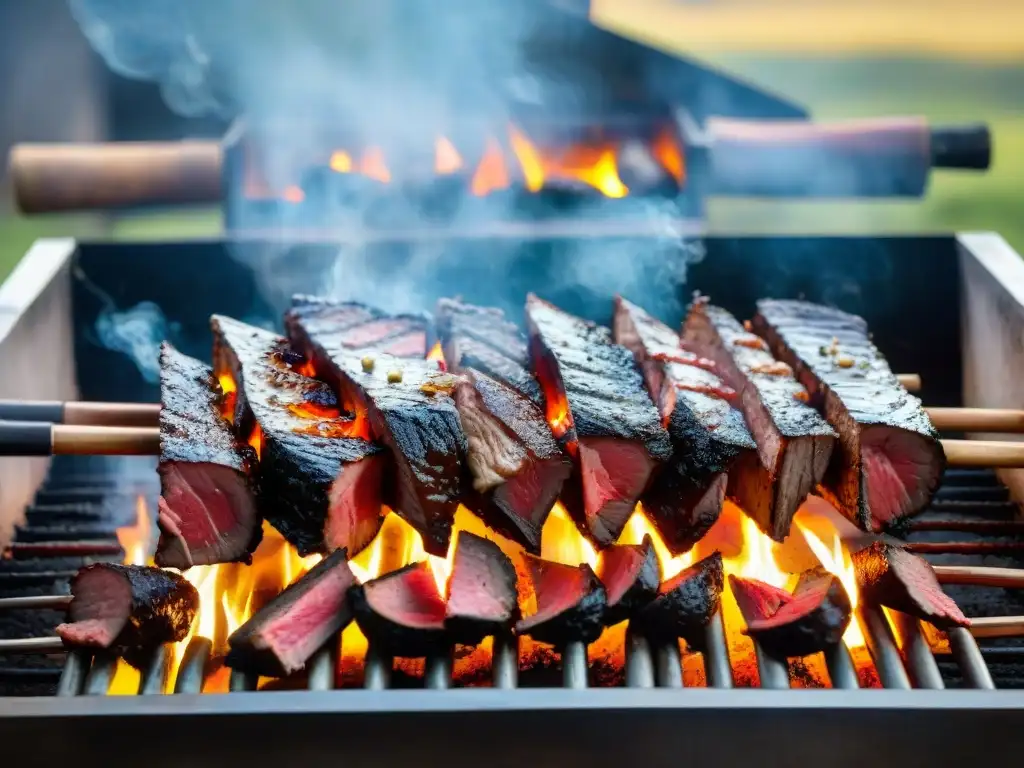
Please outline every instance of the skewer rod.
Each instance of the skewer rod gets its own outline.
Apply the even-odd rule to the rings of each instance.
[[[60,637],[37,637],[35,638],[5,639],[0,639],[0,653],[57,653],[66,650]]]
[[[1024,410],[1007,409],[939,407],[930,407],[925,409],[935,428],[940,430],[974,432],[1024,433]]]
[[[72,599],[70,595],[50,595],[46,596],[33,596],[6,598],[0,599],[0,611],[5,610],[32,609],[60,609],[65,607],[70,603]]]
[[[985,441],[975,440],[942,440],[941,442],[949,465],[960,467],[1016,468],[1024,467],[1024,442]]]
[[[0,420],[9,421],[42,422],[71,425],[157,427],[159,421],[160,405],[148,403],[119,403],[62,401],[31,401],[0,399]]]
[[[151,427],[117,427],[83,426],[21,421],[0,421],[0,456],[102,455],[159,455],[160,449],[159,429]]]
[[[1002,617],[981,617],[971,619],[970,633],[976,638],[1000,638],[1024,636],[1024,616],[1006,616]]]
[[[1024,588],[1024,569],[1017,569],[975,566],[932,566],[940,584],[953,584],[971,586],[1001,587],[1008,588]]]
[[[897,377],[901,385],[909,392],[917,392],[921,390],[922,386],[922,381],[919,374],[899,374]]]

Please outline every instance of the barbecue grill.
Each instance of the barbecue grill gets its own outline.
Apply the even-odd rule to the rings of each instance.
[[[310,690],[250,692],[256,681],[233,674],[228,695],[197,694],[212,674],[209,640],[193,638],[168,696],[153,695],[166,683],[166,647],[139,676],[140,696],[104,696],[116,669],[114,658],[77,652],[48,657],[1,654],[0,684],[38,698],[0,698],[0,729],[5,743],[31,744],[34,756],[48,762],[73,757],[88,764],[124,765],[144,754],[156,765],[203,764],[226,758],[262,760],[328,757],[339,752],[354,762],[406,759],[464,764],[492,758],[496,744],[510,761],[584,759],[603,764],[642,757],[660,765],[677,760],[680,749],[715,765],[762,755],[770,743],[780,764],[814,760],[841,766],[862,762],[952,764],[971,757],[979,746],[1008,751],[1021,714],[1016,694],[992,689],[1018,687],[1024,670],[1018,646],[983,636],[1013,636],[1021,631],[1020,621],[977,622],[980,641],[959,629],[933,655],[917,622],[894,614],[895,634],[879,609],[866,606],[861,617],[880,690],[856,690],[859,669],[839,650],[824,660],[832,692],[800,691],[797,669],[757,656],[760,691],[740,688],[750,677],[731,667],[721,620],[709,625],[704,654],[651,647],[641,636],[626,635],[622,665],[606,678],[582,645],[566,646],[545,676],[518,669],[508,640],[495,639],[490,670],[466,689],[457,657],[436,656],[414,667],[392,665],[368,651],[360,681],[334,674],[336,648],[321,650],[297,685]],[[1017,343],[1024,321],[1024,266],[1005,242],[993,234],[886,238],[708,238],[666,248],[660,231],[649,236],[582,242],[572,238],[452,237],[442,252],[423,255],[423,243],[393,239],[355,247],[306,241],[288,245],[251,240],[132,244],[39,241],[0,291],[4,394],[35,399],[155,403],[159,391],[126,351],[146,359],[146,333],[135,333],[135,346],[115,343],[103,329],[151,301],[163,311],[159,329],[189,354],[209,360],[208,317],[216,311],[268,326],[278,326],[285,294],[260,291],[268,252],[302,267],[290,273],[288,291],[317,292],[329,273],[381,283],[408,270],[420,288],[406,299],[429,306],[440,296],[461,294],[468,301],[515,309],[530,288],[582,316],[607,322],[612,287],[560,278],[603,270],[611,254],[659,252],[657,263],[645,262],[627,289],[667,322],[676,324],[692,290],[699,289],[742,317],[765,295],[828,302],[865,317],[895,370],[919,373],[925,404],[1022,408],[1014,383],[1022,364]],[[123,552],[109,531],[134,519],[136,498],[156,495],[152,459],[105,459],[78,457],[0,461],[1,521],[19,526],[0,570],[0,587],[8,596],[59,593],[84,557],[120,561]],[[947,565],[1015,566],[1021,550],[1017,512],[1019,470],[950,469],[931,509],[911,522],[910,546]],[[1020,612],[1012,592],[967,584],[963,571],[939,572],[970,617],[1004,617]],[[57,652],[50,638],[62,604],[47,597],[48,610],[26,607],[0,615],[6,637],[39,636],[38,651]],[[156,748],[144,724],[187,735],[176,750]],[[971,571],[983,583],[1014,575]],[[606,727],[613,737],[594,739],[594,725]]]

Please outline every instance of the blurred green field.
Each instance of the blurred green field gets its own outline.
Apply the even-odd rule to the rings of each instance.
[[[709,208],[709,225],[714,232],[766,233],[925,232],[992,230],[1002,233],[1018,250],[1024,252],[1024,195],[1021,188],[1024,177],[1024,65],[1000,65],[914,59],[829,58],[714,55],[707,60],[746,79],[807,105],[816,118],[831,118],[897,114],[924,115],[934,122],[983,120],[992,127],[995,147],[993,167],[988,173],[942,172],[935,174],[928,198],[923,201],[892,202],[771,203],[742,200],[713,200]],[[6,275],[35,238],[47,236],[109,236],[126,239],[175,238],[218,234],[221,220],[217,211],[205,210],[107,219],[76,217],[9,218],[0,223],[0,278]]]

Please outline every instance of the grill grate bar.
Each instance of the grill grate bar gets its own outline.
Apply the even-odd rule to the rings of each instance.
[[[725,635],[724,622],[719,611],[705,629],[703,659],[704,657],[705,673],[708,687],[727,689],[732,688],[734,683]]]
[[[229,692],[244,692],[257,690],[259,676],[232,669],[229,679]]]
[[[446,651],[438,652],[427,657],[425,663],[424,682],[426,689],[441,690],[449,688],[451,683],[453,660],[453,649],[449,647]]]
[[[963,676],[964,681],[970,688],[994,690],[995,686],[992,676],[975,639],[968,629],[961,627],[951,629],[947,632],[950,648]]]
[[[101,653],[95,656],[91,666],[85,678],[84,695],[106,695],[109,689],[117,667],[118,658],[115,654]]]
[[[155,695],[163,693],[166,688],[170,672],[171,652],[170,646],[165,644],[158,647],[152,655],[141,674],[138,691],[138,695]]]
[[[657,647],[655,653],[655,676],[658,687],[669,688],[679,688],[684,687],[682,672],[682,666],[678,643],[665,643]]]
[[[563,687],[570,689],[583,689],[588,687],[588,667],[587,646],[580,641],[574,641],[567,644],[562,652],[563,682]]]
[[[307,665],[307,672],[308,676],[307,685],[309,690],[319,691],[330,690],[334,688],[334,680],[340,642],[340,635],[336,635],[311,657]]]
[[[518,638],[508,635],[501,637],[495,637],[493,642],[492,663],[492,686],[501,689],[514,689],[518,687]]]
[[[921,629],[920,623],[916,618],[894,610],[891,614],[902,641],[902,652],[905,660],[906,668],[914,687],[924,689],[944,689],[945,685],[936,661]]]
[[[904,667],[901,656],[886,617],[879,608],[865,606],[860,609],[858,618],[860,622],[881,683],[885,688],[907,690],[911,688],[910,680]]]
[[[635,688],[651,688],[655,686],[655,674],[654,663],[649,642],[640,634],[628,629],[626,637],[625,682],[626,687]]]
[[[56,692],[56,696],[76,696],[81,692],[86,674],[90,661],[90,656],[83,651],[72,651],[67,654]]]
[[[771,690],[781,690],[790,688],[789,670],[787,662],[770,657],[762,648],[758,642],[754,641],[754,646],[761,688]]]
[[[206,638],[196,636],[191,639],[184,652],[174,685],[174,693],[182,693],[193,694],[201,692],[204,680],[205,670],[212,652],[212,642]]]
[[[860,687],[855,664],[848,648],[844,642],[841,640],[825,650],[824,655],[832,687],[836,689],[853,690]]]
[[[389,688],[392,669],[393,658],[380,652],[371,644],[367,649],[364,661],[364,688],[371,690],[383,690]]]

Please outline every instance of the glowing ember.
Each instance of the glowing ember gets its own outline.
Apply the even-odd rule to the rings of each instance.
[[[332,170],[339,173],[350,173],[353,169],[353,163],[351,155],[343,151],[335,151],[330,158],[329,165]]]
[[[858,591],[855,572],[851,556],[844,546],[837,531],[833,532],[832,547],[828,546],[815,532],[799,521],[794,521],[795,526],[803,536],[809,547],[825,569],[839,578],[849,597],[854,617],[843,636],[844,643],[851,649],[866,647],[866,642],[859,623],[856,619],[856,611],[858,603]]]
[[[449,175],[454,173],[461,169],[463,165],[462,159],[458,152],[452,143],[444,137],[439,137],[435,145],[435,172],[440,175]]]
[[[480,162],[471,180],[470,187],[472,194],[478,196],[484,196],[492,192],[508,188],[510,181],[501,147],[495,139],[491,138],[487,142]]]

